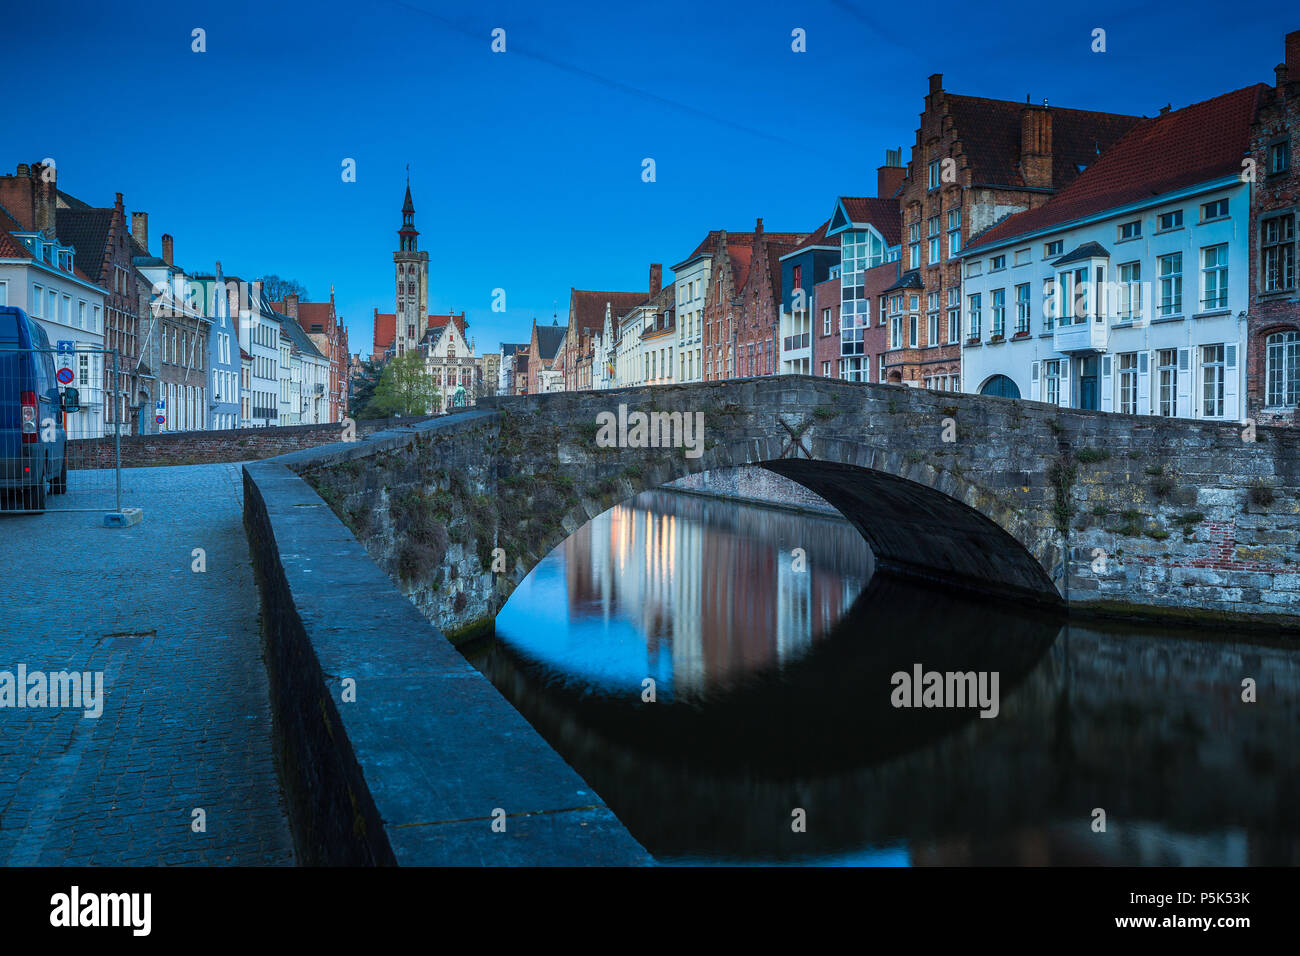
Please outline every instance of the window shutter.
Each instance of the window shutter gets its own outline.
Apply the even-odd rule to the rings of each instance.
[[[1230,421],[1244,419],[1243,411],[1239,406],[1239,390],[1238,347],[1237,343],[1230,343],[1225,345],[1224,353],[1225,357],[1224,382],[1224,418]]]
[[[1060,374],[1059,397],[1058,405],[1062,407],[1071,407],[1070,372],[1071,359],[1063,358],[1060,365]]]
[[[1040,362],[1033,362],[1031,366],[1031,373],[1030,400],[1035,401],[1040,401]]]
[[[1180,348],[1178,352],[1177,397],[1177,416],[1185,418],[1192,418],[1191,399],[1192,375],[1190,369],[1190,348]]]
[[[1141,350],[1138,354],[1137,399],[1137,414],[1151,414],[1152,409],[1151,396],[1150,367],[1150,353]]]
[[[1112,355],[1104,355],[1101,359],[1102,364],[1100,390],[1100,410],[1105,411],[1114,411],[1114,394],[1112,382]]]

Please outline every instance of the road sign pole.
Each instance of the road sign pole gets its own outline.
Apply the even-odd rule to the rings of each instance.
[[[120,385],[118,365],[118,349],[113,349],[113,399],[114,409],[112,418],[115,424],[114,430],[115,436],[116,512],[120,514],[122,510],[121,503],[121,464],[120,443],[122,422],[117,421],[121,403],[116,397]]]

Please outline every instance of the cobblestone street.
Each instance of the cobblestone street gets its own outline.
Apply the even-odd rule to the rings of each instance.
[[[87,719],[79,709],[0,707],[0,865],[211,864],[293,864],[292,845],[274,758],[268,683],[258,634],[258,601],[243,526],[239,464],[124,469],[122,504],[143,508],[143,522],[130,528],[105,528],[102,515],[112,509],[111,478],[105,495],[77,493],[79,473],[70,474],[70,495],[49,498],[50,506],[85,506],[103,510],[29,515],[0,514],[0,540],[6,564],[0,587],[0,672],[103,671],[103,715]],[[196,547],[205,550],[206,572],[192,571]],[[206,814],[206,833],[191,829],[196,808]]]

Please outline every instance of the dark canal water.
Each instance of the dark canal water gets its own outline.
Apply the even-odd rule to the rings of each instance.
[[[1064,625],[1063,620],[874,574],[871,556],[858,533],[845,522],[669,492],[650,492],[597,518],[549,555],[517,589],[497,619],[496,637],[468,651],[470,658],[597,791],[640,842],[662,863],[1256,865],[1300,862],[1300,652],[1233,633]],[[894,673],[916,674],[928,671],[997,673],[997,716],[982,718],[978,707],[896,707]],[[1258,702],[1241,701],[1242,680],[1256,681]],[[1093,830],[1097,810],[1105,811],[1105,833]]]

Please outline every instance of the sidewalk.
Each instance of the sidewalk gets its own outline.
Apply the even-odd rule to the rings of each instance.
[[[103,671],[103,715],[93,720],[77,709],[0,707],[0,865],[292,864],[292,845],[274,762],[268,683],[258,635],[258,600],[243,529],[239,464],[124,469],[122,504],[143,508],[143,523],[129,528],[104,528],[102,513],[0,514],[0,549],[6,565],[0,583],[0,680],[23,664],[27,671]],[[192,571],[194,548],[206,550],[206,572]],[[206,832],[192,831],[193,810],[206,813]]]

